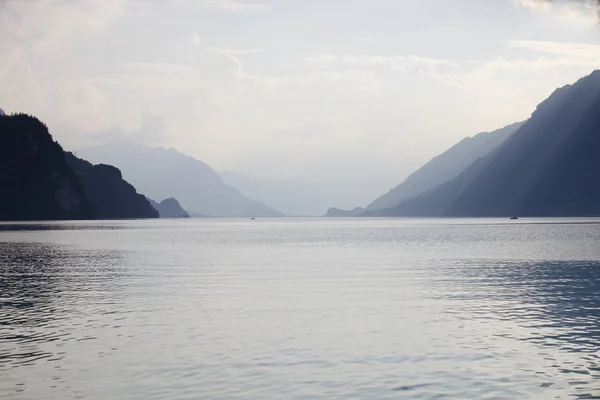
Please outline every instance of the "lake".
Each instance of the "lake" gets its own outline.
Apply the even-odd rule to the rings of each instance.
[[[195,220],[122,221],[0,224],[0,399],[404,399],[600,399],[600,220],[368,219],[199,219]]]

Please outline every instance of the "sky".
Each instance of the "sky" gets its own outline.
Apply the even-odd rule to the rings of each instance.
[[[54,137],[69,151],[121,138],[154,146],[172,147],[204,161],[217,170],[234,170],[250,176],[328,181],[363,189],[371,197],[401,182],[409,173],[463,138],[525,119],[557,87],[571,83],[600,66],[600,30],[595,9],[574,3],[527,0],[459,0],[437,1],[409,0],[0,0],[0,107],[8,112],[30,112],[47,123]]]

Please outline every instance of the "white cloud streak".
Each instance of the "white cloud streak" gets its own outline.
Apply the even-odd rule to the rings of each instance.
[[[582,25],[592,26],[597,24],[597,5],[591,3],[595,1],[586,1],[584,0],[576,2],[568,1],[563,2],[561,1],[535,0],[512,0],[510,1],[518,6],[526,8],[535,12],[551,13],[557,16],[559,20],[567,21]]]
[[[541,0],[510,0],[515,4],[522,7],[535,11],[542,12],[540,11],[546,12],[552,10],[552,6],[549,1]]]
[[[600,45],[583,43],[561,42],[543,41],[521,40],[509,40],[506,42],[509,47],[522,49],[542,53],[550,54],[577,59],[583,59],[596,61],[600,60]]]
[[[142,136],[145,141],[177,147],[217,165],[229,165],[246,160],[277,160],[305,167],[307,157],[327,158],[332,150],[346,151],[353,157],[377,156],[382,150],[405,153],[430,146],[436,139],[452,142],[451,131],[467,134],[464,121],[477,120],[491,128],[520,119],[557,86],[574,80],[600,64],[598,45],[512,39],[504,42],[503,54],[472,60],[426,57],[405,52],[332,51],[313,43],[314,54],[309,47],[279,53],[268,47],[272,42],[227,41],[229,30],[221,38],[203,30],[202,24],[170,25],[179,30],[166,42],[141,42],[148,50],[140,56],[126,52],[116,54],[110,46],[98,61],[102,64],[70,71],[71,65],[81,65],[80,46],[95,46],[94,39],[119,27],[115,37],[126,44],[125,49],[135,49],[138,42],[127,43],[129,30],[140,3],[127,0],[10,0],[0,3],[0,55],[0,106],[8,111],[26,111],[44,118],[67,145],[82,146],[101,139],[107,131],[134,136],[152,132],[152,137]],[[220,17],[240,18],[229,11],[256,11],[263,6],[241,6],[236,2],[177,1],[142,19],[149,26],[135,25],[130,37],[141,36],[167,13],[179,14],[182,6],[193,7],[200,16],[209,9],[222,10]],[[146,125],[156,117],[161,121],[154,129]],[[144,8],[151,14],[151,4]]]
[[[232,0],[170,0],[170,4],[174,5],[192,7],[204,9],[211,9],[230,12],[253,11],[269,8],[269,5],[266,3],[250,1]]]

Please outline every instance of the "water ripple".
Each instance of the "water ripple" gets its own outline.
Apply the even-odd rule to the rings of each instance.
[[[316,399],[478,398],[511,399],[600,399],[600,258],[598,221],[520,221],[517,225],[494,221],[348,220],[281,220],[265,221],[141,221],[85,223],[0,224],[0,399],[200,399]]]

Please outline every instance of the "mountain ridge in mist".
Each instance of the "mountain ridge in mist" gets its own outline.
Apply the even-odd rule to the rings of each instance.
[[[220,171],[219,174],[225,182],[238,189],[248,196],[261,201],[290,216],[322,216],[332,204],[341,207],[350,207],[369,198],[365,193],[342,182],[333,181],[317,181],[313,179],[289,178],[258,178],[234,171]]]
[[[486,155],[502,143],[522,126],[524,122],[518,122],[490,132],[482,132],[471,137],[467,137],[449,149],[436,156],[423,166],[415,171],[400,184],[375,200],[367,206],[365,210],[374,210],[390,208],[400,204],[404,200],[416,196],[434,188],[445,182],[455,178],[477,159]]]
[[[80,154],[93,161],[104,162],[117,166],[123,171],[124,176],[150,198],[155,199],[176,198],[190,215],[201,214],[222,217],[277,217],[285,215],[271,208],[259,201],[249,199],[237,189],[224,183],[217,173],[205,163],[171,148],[152,147],[125,141],[115,141],[80,150]]]
[[[178,201],[174,198],[168,198],[158,202],[148,198],[148,200],[152,206],[159,214],[160,218],[190,218],[190,216],[181,206]]]
[[[600,71],[596,71],[571,85],[567,85],[554,91],[551,96],[540,104],[526,123],[502,144],[486,156],[479,159],[456,178],[426,193],[407,200],[393,208],[369,214],[387,216],[503,217],[514,215],[555,217],[562,216],[600,216],[600,187],[596,184],[600,176],[600,91]]]

